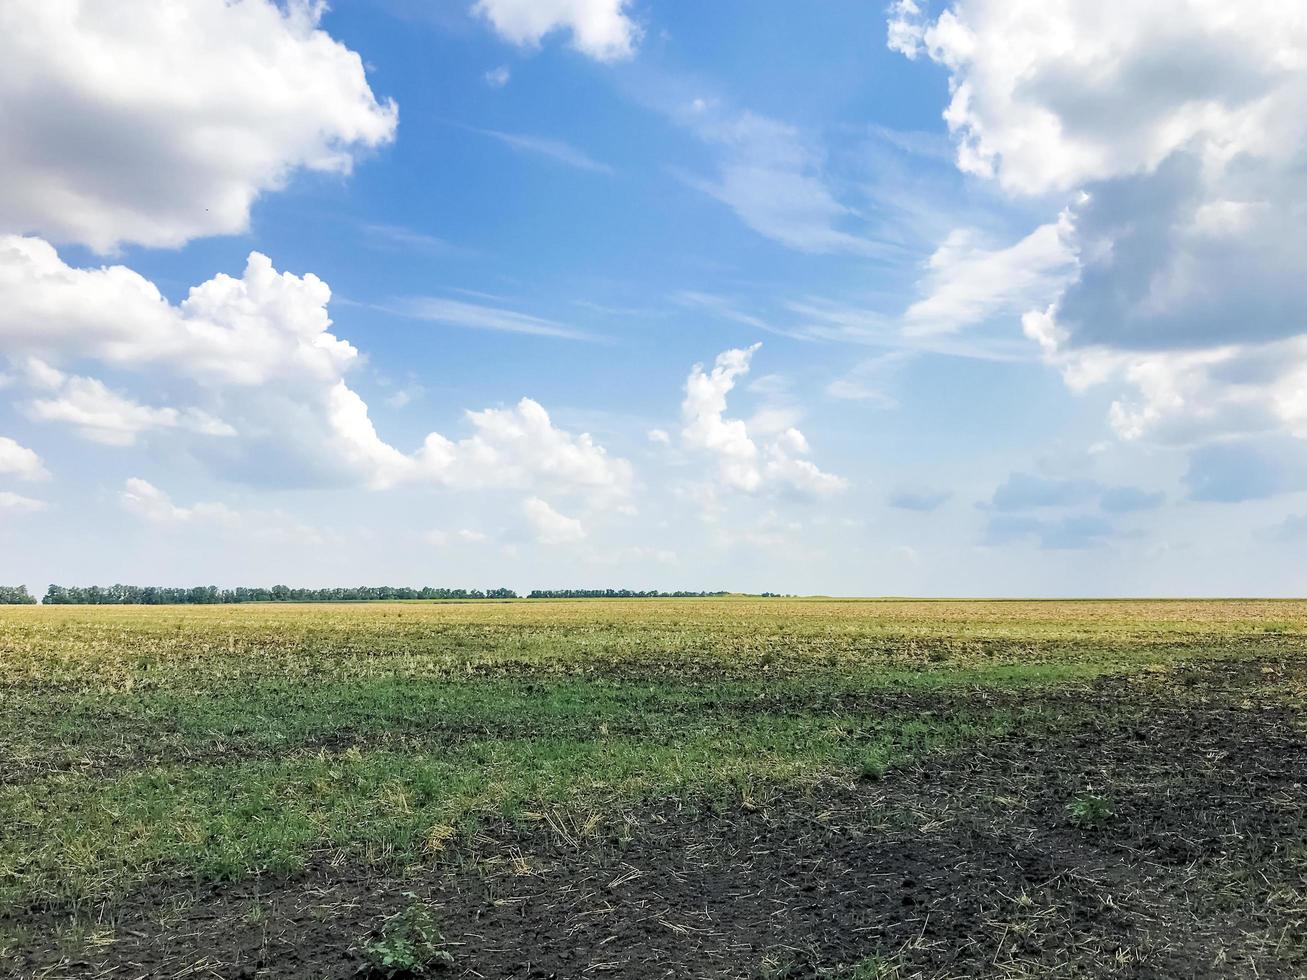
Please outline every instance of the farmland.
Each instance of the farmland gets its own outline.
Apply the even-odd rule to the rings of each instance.
[[[1304,976],[1307,958],[1307,602],[941,602],[709,599],[140,607],[16,607],[0,610],[0,975],[269,977],[387,975],[377,960],[392,927],[419,919],[440,953],[431,975],[485,977]]]

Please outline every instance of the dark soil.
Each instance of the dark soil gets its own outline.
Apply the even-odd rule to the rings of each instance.
[[[18,975],[38,977],[351,977],[363,966],[358,950],[381,920],[419,898],[432,904],[456,964],[441,976],[491,978],[1082,977],[1307,977],[1307,726],[1292,696],[1268,693],[1279,676],[1276,664],[1242,664],[1157,676],[1106,679],[1068,692],[1027,694],[1028,702],[1075,716],[1058,734],[1020,733],[867,780],[829,781],[723,807],[666,801],[633,813],[587,821],[554,812],[527,826],[502,825],[455,844],[429,867],[386,871],[370,865],[319,863],[300,876],[225,884],[163,882],[135,892],[87,920],[35,910],[0,920],[0,927],[29,938]],[[1067,804],[1102,797],[1112,813],[1078,825]]]

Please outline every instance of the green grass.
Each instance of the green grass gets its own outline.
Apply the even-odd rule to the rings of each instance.
[[[0,903],[61,905],[97,899],[150,876],[191,874],[219,878],[292,870],[328,851],[399,863],[434,860],[450,837],[488,818],[517,818],[546,807],[603,812],[672,793],[694,802],[735,801],[771,786],[821,778],[895,778],[896,768],[934,752],[1004,734],[1071,723],[1078,709],[1016,706],[1002,692],[1079,684],[1105,672],[1163,673],[1189,660],[1299,648],[1307,627],[1302,603],[908,603],[728,599],[710,600],[136,608],[19,608],[0,612]]]

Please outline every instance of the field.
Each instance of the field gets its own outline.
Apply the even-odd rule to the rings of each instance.
[[[725,599],[206,607],[16,607],[0,609],[0,974],[27,977],[403,977],[405,966],[447,977],[893,978],[994,976],[1307,977],[1307,602],[903,602]]]

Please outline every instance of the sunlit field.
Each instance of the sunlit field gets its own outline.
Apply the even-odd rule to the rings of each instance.
[[[394,972],[380,960],[396,929],[418,930],[438,955],[404,967],[419,975],[822,977],[1125,975],[1303,976],[1307,969],[1307,787],[1307,602],[921,602],[725,598],[178,607],[13,607],[0,610],[0,968],[22,976],[342,976]]]

